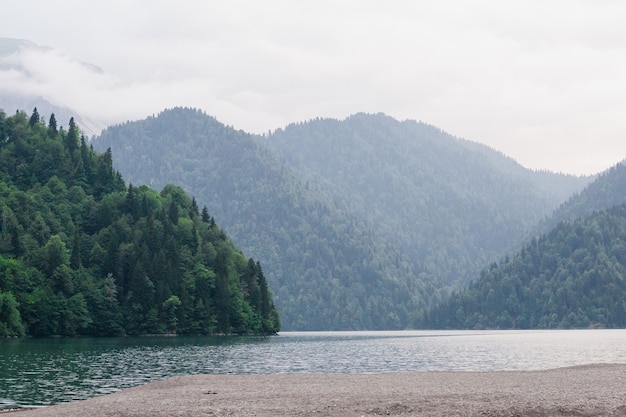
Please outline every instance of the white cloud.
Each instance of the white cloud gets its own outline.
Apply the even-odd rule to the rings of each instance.
[[[43,94],[52,102],[65,105],[90,118],[99,118],[108,123],[143,117],[175,105],[199,107],[231,126],[258,133],[317,116],[342,118],[359,111],[384,112],[401,119],[410,118],[432,123],[455,135],[486,143],[531,167],[581,173],[599,172],[626,156],[622,139],[626,134],[626,27],[622,24],[626,3],[614,1],[465,1],[312,1],[294,2],[285,0],[212,2],[176,0],[112,0],[102,4],[77,0],[46,1],[35,0],[8,4],[0,21],[6,36],[28,39],[56,50],[14,56],[32,75],[26,78],[12,71],[0,71],[0,89],[14,89]],[[103,73],[93,72],[75,60],[93,63],[105,69]]]

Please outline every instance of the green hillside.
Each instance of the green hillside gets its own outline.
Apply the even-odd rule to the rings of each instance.
[[[284,329],[397,329],[407,327],[416,311],[424,309],[428,294],[428,285],[416,278],[412,263],[406,259],[390,244],[365,227],[364,222],[337,205],[313,183],[305,181],[265,148],[258,144],[252,135],[228,127],[199,111],[181,108],[166,111],[153,118],[109,128],[93,141],[94,147],[104,149],[111,147],[118,167],[134,184],[147,183],[159,187],[171,181],[181,184],[201,202],[246,252],[263,261],[264,269],[273,290]]]
[[[566,221],[571,221],[588,216],[597,211],[603,210],[626,203],[626,165],[623,163],[619,163],[598,175],[596,179],[579,192],[573,194],[570,198],[557,208],[553,214],[547,219],[542,226],[548,230],[556,226],[559,222]]]
[[[465,285],[486,265],[518,245],[531,229],[555,208],[588,182],[588,178],[528,170],[504,155],[483,145],[454,137],[432,126],[410,120],[401,122],[383,114],[357,114],[342,121],[331,119],[319,119],[291,125],[264,138],[263,142],[282,157],[291,168],[301,173],[310,181],[322,184],[338,204],[347,207],[351,214],[365,221],[369,228],[397,247],[404,257],[417,263],[420,276],[438,288],[457,288]]]
[[[499,263],[494,263],[469,285],[468,289],[455,293],[449,300],[431,310],[420,326],[443,328],[527,328],[624,327],[626,319],[626,297],[624,281],[626,270],[624,254],[625,240],[626,169],[624,164],[618,164],[601,174],[581,191],[573,195],[539,226],[540,230],[552,229],[539,239],[534,239],[518,253]]]
[[[114,169],[111,151],[96,154],[86,143],[72,119],[67,130],[58,129],[53,115],[46,124],[35,110],[30,118],[21,112],[9,117],[0,112],[0,336],[29,335],[111,335],[157,333],[201,334],[218,333],[275,333],[281,325],[260,263],[243,256],[217,225],[214,219],[179,187],[168,185],[159,193],[148,187],[127,185]]]
[[[133,184],[148,184],[159,188],[172,181],[204,203],[240,248],[263,262],[285,330],[349,329],[392,329],[409,327],[425,308],[445,298],[450,290],[463,286],[485,266],[516,246],[537,223],[574,192],[582,188],[590,179],[528,170],[503,155],[484,146],[453,137],[433,127],[415,122],[400,122],[383,115],[357,115],[342,121],[326,119],[297,124],[261,137],[227,127],[203,112],[191,109],[175,108],[143,120],[110,127],[92,142],[96,149],[112,148],[116,166]]]
[[[534,240],[515,255],[483,271],[478,279],[471,283],[468,289],[455,294],[446,302],[431,311],[423,322],[423,327],[448,328],[568,328],[595,327],[624,328],[626,324],[626,205],[621,205],[572,222],[562,222],[548,234]]]

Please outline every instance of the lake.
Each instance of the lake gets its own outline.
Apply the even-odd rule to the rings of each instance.
[[[390,332],[283,332],[273,337],[166,337],[9,339],[0,341],[0,407],[48,405],[61,402],[83,399],[173,376],[189,374],[218,374],[331,373],[364,373],[426,371],[469,371],[536,370],[594,363],[626,363],[626,330],[547,330],[543,331],[412,331]]]

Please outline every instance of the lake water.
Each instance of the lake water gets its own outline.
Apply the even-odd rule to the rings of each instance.
[[[392,332],[318,332],[286,333],[271,337],[149,337],[127,338],[65,338],[0,340],[0,408],[10,406],[45,405],[87,398],[169,377],[188,374],[218,374],[331,373],[366,373],[446,370],[465,371],[535,370],[594,363],[626,363],[626,330],[564,330],[560,331],[414,331]]]

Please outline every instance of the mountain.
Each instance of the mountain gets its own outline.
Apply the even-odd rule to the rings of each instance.
[[[107,128],[92,144],[97,149],[111,148],[117,162],[116,168],[123,169],[125,178],[134,184],[149,184],[158,188],[171,181],[181,184],[218,219],[237,244],[257,259],[261,259],[280,311],[282,324],[287,329],[382,329],[406,327],[415,312],[424,307],[426,284],[415,281],[412,263],[404,259],[386,242],[367,229],[361,221],[333,203],[322,191],[304,181],[269,151],[258,144],[252,135],[228,127],[199,111],[179,108],[170,110],[145,120]]]
[[[58,103],[54,104],[50,102],[53,98],[32,92],[30,88],[21,88],[26,84],[36,85],[42,81],[37,79],[36,69],[30,66],[35,65],[45,65],[45,62],[31,59],[23,59],[24,57],[43,56],[56,53],[52,48],[38,45],[28,40],[8,38],[0,38],[0,79],[5,79],[4,84],[0,82],[0,108],[9,114],[19,111],[25,111],[32,112],[36,107],[39,113],[47,121],[52,113],[58,121],[68,121],[73,118],[84,134],[90,137],[100,132],[105,126],[99,121],[90,119],[82,116],[76,111]],[[72,60],[73,63],[88,72],[102,73],[102,69],[94,65]]]
[[[618,163],[601,174],[581,191],[573,194],[570,198],[558,207],[550,217],[541,225],[546,231],[554,227],[560,222],[567,221],[571,221],[588,216],[597,211],[603,210],[626,203],[626,165],[623,163]]]
[[[624,327],[626,310],[623,300],[626,296],[626,286],[623,279],[626,272],[624,249],[626,245],[626,234],[624,224],[626,220],[626,165],[619,163],[601,174],[581,191],[574,194],[540,225],[539,230],[545,231],[539,239],[534,239],[512,257],[488,267],[468,288],[453,295],[451,299],[432,309],[423,323],[425,327],[473,328],[522,328],[587,327],[591,326],[610,327]]]
[[[508,157],[483,145],[453,137],[434,127],[413,121],[400,122],[382,114],[372,115],[358,114],[344,120],[320,119],[288,126],[264,139],[267,146],[279,154],[291,168],[305,174],[310,181],[320,183],[351,212],[400,248],[404,256],[417,261],[422,273],[440,286],[457,287],[465,284],[485,265],[519,243],[534,226],[563,201],[586,184],[590,179],[565,175],[527,170]]]
[[[159,188],[173,181],[207,207],[239,247],[264,263],[264,269],[273,290],[285,330],[406,328],[411,325],[425,308],[444,298],[450,289],[459,288],[488,264],[516,245],[527,232],[572,193],[582,188],[590,179],[528,170],[500,153],[479,144],[455,138],[434,127],[412,121],[400,122],[387,116],[359,114],[344,120],[320,119],[288,126],[263,136],[238,131],[197,110],[176,108],[147,119],[107,128],[92,143],[95,149],[112,149],[117,169],[133,184],[148,184]]]
[[[76,123],[84,134],[89,137],[94,136],[102,130],[102,126],[97,123],[92,122],[78,115],[75,116],[75,112],[68,108],[52,104],[44,98],[40,96],[36,96],[8,93],[2,93],[0,96],[0,109],[6,109],[9,114],[13,112],[22,111],[27,108],[29,113],[36,109],[39,114],[48,122],[51,115],[54,114],[57,121],[68,121],[73,117]],[[68,126],[64,126],[60,125],[59,127],[63,127],[67,129]]]
[[[222,333],[275,333],[281,326],[260,263],[243,256],[204,209],[200,211],[196,201],[186,195],[180,187],[168,185],[160,193],[146,186],[139,187],[127,186],[119,173],[114,171],[111,150],[98,154],[89,147],[73,119],[69,121],[67,130],[45,123],[35,111],[30,117],[21,112],[8,117],[0,111],[0,238],[0,336],[107,335],[156,333],[198,334]]]
[[[574,328],[595,327],[624,328],[626,324],[626,219],[626,205],[620,205],[571,222],[562,222],[549,233],[531,242],[512,257],[492,266],[481,273],[480,277],[470,284],[468,289],[454,294],[445,302],[431,310],[424,318],[421,327],[438,328]]]

